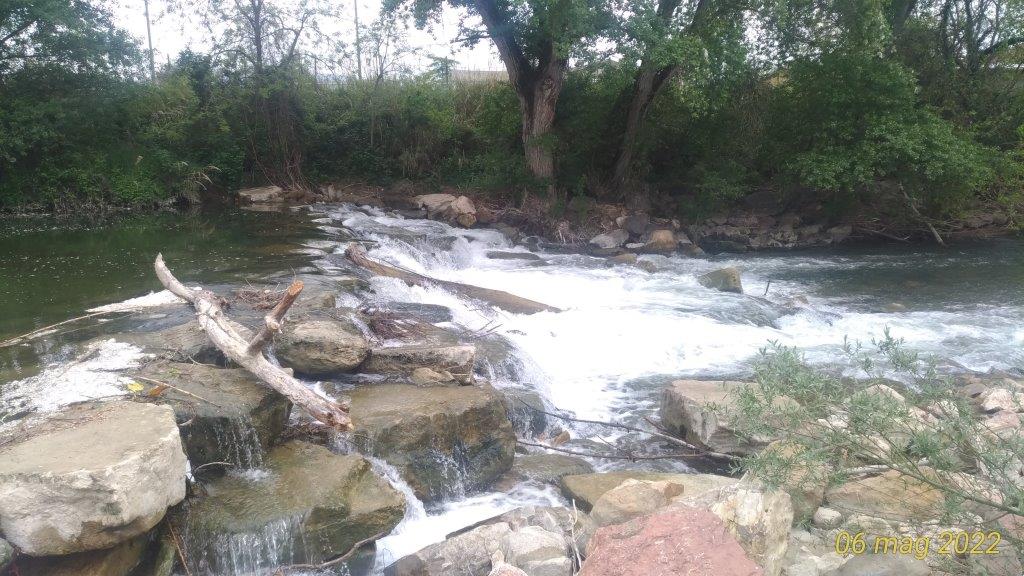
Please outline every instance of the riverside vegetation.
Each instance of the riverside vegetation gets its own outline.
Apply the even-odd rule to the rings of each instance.
[[[460,82],[449,59],[436,57],[430,70],[413,71],[403,21],[427,26],[445,5],[431,0],[385,3],[386,14],[363,31],[359,63],[351,46],[323,32],[320,24],[340,17],[335,6],[265,2],[174,2],[169,17],[192,12],[209,28],[211,52],[186,52],[148,71],[144,51],[115,26],[101,3],[12,1],[0,19],[0,206],[70,211],[78,206],[147,205],[167,200],[195,201],[204,195],[260,183],[313,192],[327,182],[387,184],[406,179],[428,187],[457,186],[518,205],[525,194],[541,197],[548,213],[584,218],[597,202],[619,202],[669,218],[698,219],[729,209],[744,200],[801,206],[820,224],[856,223],[859,233],[884,237],[941,236],[973,218],[1012,227],[1021,181],[1020,41],[1024,26],[1014,0],[878,1],[731,0],[724,2],[616,2],[554,0],[526,5],[488,0],[453,4],[481,18],[481,28],[462,31],[467,43],[493,41],[509,74],[509,82]]]

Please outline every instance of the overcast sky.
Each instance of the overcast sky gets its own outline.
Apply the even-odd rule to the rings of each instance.
[[[457,61],[456,68],[479,70],[503,70],[502,65],[491,44],[485,41],[470,50],[452,41],[457,33],[460,14],[446,7],[441,23],[435,26],[432,32],[418,30],[410,26],[407,38],[409,44],[418,49],[422,55],[413,65],[417,68],[423,68],[428,60],[425,56],[448,57]],[[201,51],[209,47],[203,31],[195,26],[183,25],[182,20],[173,14],[160,16],[164,13],[164,0],[150,0],[151,18],[153,22],[153,45],[158,65],[172,59],[186,47]],[[359,21],[365,26],[378,17],[381,1],[377,0],[344,0],[348,4],[341,7],[342,16],[335,21],[319,21],[321,30],[339,35],[349,43],[354,43],[354,2],[359,2]],[[121,0],[114,10],[119,24],[135,36],[142,46],[146,47],[146,25],[143,0]]]

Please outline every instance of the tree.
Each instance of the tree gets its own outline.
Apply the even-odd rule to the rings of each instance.
[[[139,52],[128,34],[114,27],[110,13],[97,4],[84,0],[6,0],[0,7],[0,83],[8,75],[27,66],[54,66],[76,72],[94,71],[99,72],[125,73],[133,67]]]
[[[548,186],[549,191],[553,191],[556,172],[553,137],[556,109],[570,57],[589,39],[594,39],[609,20],[609,6],[597,0],[446,0],[450,6],[465,9],[482,20],[483,31],[467,27],[464,31],[466,41],[472,43],[484,38],[490,38],[507,70],[509,81],[519,100],[521,116],[521,136],[527,165],[534,178]],[[445,0],[410,0],[417,25],[422,26],[440,15]],[[389,0],[384,9],[396,11],[407,0]]]
[[[639,59],[633,83],[624,95],[616,114],[625,119],[621,125],[615,124],[616,151],[607,186],[614,193],[622,196],[634,165],[638,138],[642,123],[654,98],[667,83],[677,78],[686,67],[697,68],[708,53],[703,44],[714,34],[725,36],[727,27],[742,28],[745,2],[730,0],[715,2],[711,0],[658,0],[655,6],[642,0],[631,6],[631,17],[625,28],[626,59]]]

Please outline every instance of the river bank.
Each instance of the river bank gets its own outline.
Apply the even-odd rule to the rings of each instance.
[[[557,414],[642,425],[647,417],[660,421],[661,394],[680,378],[749,377],[746,362],[771,338],[803,347],[820,363],[834,364],[844,335],[868,340],[887,324],[918,347],[976,371],[1006,371],[1022,365],[1016,345],[1021,306],[1013,297],[1017,249],[895,254],[837,254],[687,258],[680,255],[644,254],[637,259],[653,263],[653,273],[617,259],[514,245],[501,231],[458,227],[367,207],[327,205],[281,212],[251,212],[253,231],[283,215],[314,224],[319,233],[290,244],[295,259],[309,267],[297,274],[306,284],[304,319],[291,318],[292,331],[317,321],[330,324],[329,334],[346,335],[343,350],[363,350],[335,372],[296,367],[311,387],[352,398],[352,413],[388,440],[337,444],[329,435],[310,434],[308,421],[294,408],[289,416],[264,393],[248,404],[246,416],[261,425],[256,444],[237,431],[225,436],[228,451],[207,442],[208,458],[220,458],[250,472],[221,475],[217,465],[194,471],[203,460],[193,442],[216,416],[203,414],[179,434],[199,486],[223,488],[222,495],[263,486],[259,479],[308,476],[310,472],[287,474],[284,469],[344,468],[346,481],[378,491],[373,523],[360,523],[370,531],[331,541],[329,552],[342,555],[356,536],[371,538],[396,521],[397,529],[378,541],[377,557],[352,558],[351,571],[382,569],[413,553],[403,566],[440,565],[461,542],[491,569],[490,548],[501,548],[508,562],[523,564],[522,545],[544,543],[554,566],[575,562],[569,541],[584,528],[563,521],[573,507],[565,494],[582,503],[581,491],[570,492],[559,476],[628,470],[636,479],[659,481],[649,473],[670,474],[668,485],[643,486],[645,500],[674,500],[677,485],[697,497],[692,470],[684,461],[654,460],[640,463],[550,457],[519,440],[588,452],[610,443],[619,450],[666,450],[633,434],[618,434],[514,408],[517,396]],[[123,319],[65,336],[39,377],[0,383],[0,398],[64,405],[82,391],[173,404],[173,390],[148,399],[155,386],[132,375],[170,384],[221,404],[210,386],[263,387],[237,370],[174,364],[190,356],[207,365],[222,362],[201,336],[182,331],[191,318],[184,304],[148,299],[154,304]],[[505,290],[563,310],[529,315],[501,312],[438,288],[410,287],[397,280],[364,275],[344,257],[344,247],[354,239],[369,247],[368,257],[433,277]],[[208,573],[243,573],[254,565],[296,564],[293,520],[269,521],[260,529],[240,524],[237,536],[194,539],[219,549],[205,555]],[[248,275],[247,281],[205,281],[200,260],[178,272],[184,281],[195,279],[236,301],[228,316],[252,327],[260,322],[259,299],[238,290],[278,290],[297,275],[288,269]],[[416,366],[407,358],[382,365],[373,355],[425,341],[446,349],[473,346],[473,386],[456,385],[467,364]],[[730,265],[742,269],[748,293],[759,296],[769,278],[773,284],[764,299],[702,287],[696,277]],[[343,494],[347,487],[315,474],[316,481],[262,497],[291,500],[291,494],[334,490]],[[425,429],[437,440],[438,458],[425,462],[407,458]],[[416,551],[478,522],[506,513],[490,527],[421,553]],[[276,351],[281,364],[314,360],[288,353],[286,345]],[[455,443],[443,430],[459,426],[473,442]],[[22,347],[55,351],[52,335]],[[382,479],[401,495],[405,513],[398,515],[395,494],[371,477]],[[403,423],[401,413],[434,413],[429,419]],[[510,511],[523,506],[554,506],[558,511]],[[227,504],[210,508],[222,518],[234,518]],[[340,461],[300,442],[323,446]],[[143,384],[134,394],[120,379]],[[88,348],[113,338],[123,344]],[[354,457],[367,457],[372,476]],[[285,452],[268,449],[275,436]],[[174,417],[182,424],[192,418],[187,411]],[[904,310],[886,310],[898,298]],[[4,414],[25,414],[25,404]],[[304,465],[296,453],[320,463]],[[978,276],[990,279],[983,288],[976,286]]]

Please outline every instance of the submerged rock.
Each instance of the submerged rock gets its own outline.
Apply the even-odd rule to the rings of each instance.
[[[735,429],[732,411],[735,405],[736,394],[741,387],[751,386],[749,383],[730,381],[676,380],[663,391],[659,412],[659,417],[663,426],[673,434],[693,444],[721,453],[743,455],[752,454],[764,448],[773,439],[769,438],[744,438],[739,436]]]
[[[127,401],[91,402],[72,406],[43,420],[10,430],[0,438],[0,530],[8,540],[26,554],[37,556],[65,554],[110,547],[147,531],[159,522],[168,508],[184,499],[187,463],[173,412],[169,407],[143,404]]]
[[[180,362],[188,362],[193,361],[205,364],[225,364],[226,360],[223,354],[209,339],[197,322],[189,321],[179,325],[151,332],[134,332],[116,335],[116,340],[139,346],[147,352],[168,360]]]
[[[83,552],[60,556],[36,557],[22,556],[17,563],[18,574],[22,576],[128,576],[141,563],[149,543],[148,535],[143,534],[111,548]]]
[[[445,372],[451,375],[456,382],[463,384],[472,384],[476,350],[475,346],[468,344],[445,345],[427,344],[415,344],[402,346],[375,348],[370,351],[369,356],[361,368],[363,373],[394,374],[409,377],[417,368],[428,368],[439,373]]]
[[[607,472],[564,476],[559,483],[565,496],[575,502],[576,506],[585,511],[590,511],[601,496],[620,485],[627,480],[663,481],[682,486],[682,496],[693,496],[709,490],[735,484],[737,479],[709,474],[688,474],[633,471]]]
[[[14,558],[14,548],[5,540],[0,537],[0,571],[5,570],[10,564]]]
[[[511,468],[515,445],[515,436],[502,404],[501,395],[490,386],[428,387],[401,384],[364,385],[351,391],[351,413],[357,416],[352,440],[362,452],[378,456],[396,467],[418,496],[427,501],[432,501],[461,492],[485,487]]]
[[[291,408],[291,402],[243,369],[225,369],[199,364],[173,363],[155,363],[147,366],[140,374],[147,378],[174,386],[161,393],[160,401],[173,407],[178,424],[189,423],[181,428],[181,437],[193,468],[212,462],[226,462],[245,467],[255,466],[262,460],[262,453],[277,439],[287,423]]]
[[[485,253],[488,259],[501,260],[522,260],[534,262],[542,262],[543,260],[540,256],[531,252],[490,251],[489,251]]]
[[[276,550],[278,562],[287,563],[319,562],[348,552],[356,543],[376,535],[389,533],[404,516],[405,500],[386,480],[376,475],[366,459],[358,455],[338,455],[321,446],[293,440],[272,449],[266,460],[267,477],[230,475],[206,484],[208,495],[188,507],[187,540],[190,546],[199,549],[199,554],[193,553],[194,571],[202,573],[224,573],[228,564],[235,570],[240,565],[250,570],[261,568],[260,556],[244,548],[262,543],[260,536],[280,526],[283,533],[275,533],[287,550]]]
[[[297,372],[316,377],[331,376],[353,371],[365,360],[369,352],[369,344],[355,325],[350,322],[336,319],[310,319],[285,324],[283,332],[275,341],[275,351],[282,365],[293,368]]]
[[[760,576],[763,572],[746,554],[738,542],[728,531],[723,521],[708,511],[689,508],[674,508],[637,518],[626,523],[600,528],[591,542],[586,560],[579,572],[579,576],[651,576],[655,575],[690,576]]]
[[[524,481],[530,481],[549,484],[557,484],[562,477],[569,475],[576,475],[592,473],[594,468],[587,461],[577,457],[564,454],[516,454],[512,469],[501,478],[495,488],[499,490],[511,489],[514,485]]]
[[[740,271],[734,267],[727,267],[698,276],[697,280],[702,286],[713,289],[725,292],[738,293],[743,293]]]

